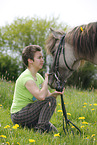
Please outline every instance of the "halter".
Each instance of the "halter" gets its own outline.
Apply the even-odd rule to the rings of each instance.
[[[56,90],[58,91],[62,91],[65,84],[65,80],[63,83],[62,85],[61,82],[58,77],[59,75],[59,60],[61,52],[62,52],[64,60],[64,62],[68,70],[73,71],[75,71],[73,69],[69,67],[66,61],[65,56],[65,46],[64,48],[65,44],[65,39],[64,39],[66,35],[66,32],[62,37],[59,44],[56,54],[54,61],[54,65],[53,72],[48,74],[50,75],[54,75],[55,79],[56,77],[57,82],[57,86]],[[55,44],[54,45],[55,47]]]
[[[48,74],[51,75],[53,74],[55,77],[57,81],[56,80],[57,86],[56,90],[59,91],[61,91],[62,92],[65,85],[65,80],[62,85],[61,83],[61,79],[60,81],[58,77],[59,73],[59,60],[61,52],[62,50],[64,58],[64,62],[68,70],[73,71],[75,71],[73,69],[69,67],[66,61],[65,56],[65,40],[66,32],[62,37],[59,44],[56,54],[54,62],[54,68],[52,73],[50,73]],[[61,95],[61,103],[63,114],[64,117],[65,117],[66,127],[67,133],[68,131],[68,126],[66,125],[69,125],[71,130],[74,136],[74,133],[70,125],[70,122],[80,133],[81,136],[81,132],[79,128],[75,125],[68,119],[67,120],[67,115],[65,106],[63,98],[63,95]],[[66,135],[66,133],[64,125],[64,118],[63,119],[63,129]]]

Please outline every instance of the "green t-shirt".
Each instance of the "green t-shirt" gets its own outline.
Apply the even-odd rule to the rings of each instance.
[[[30,103],[34,103],[33,102],[38,100],[29,92],[25,86],[25,83],[29,80],[31,80],[35,81],[36,84],[40,90],[41,88],[41,84],[42,84],[44,80],[42,76],[38,73],[36,74],[37,80],[36,82],[32,76],[31,73],[27,68],[19,77],[16,82],[14,94],[13,101],[11,108],[11,113],[15,113],[19,111],[23,108]]]

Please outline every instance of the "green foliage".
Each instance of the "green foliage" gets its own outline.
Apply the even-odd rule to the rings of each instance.
[[[6,55],[5,55],[0,52],[0,78],[8,80],[12,80],[15,81],[18,76],[19,66],[16,59],[11,57],[12,56]]]
[[[87,62],[86,62],[84,66],[80,68],[79,69],[79,70],[74,72],[72,76],[68,79],[67,85],[71,86],[70,85],[77,87],[75,88],[88,89],[93,88],[97,88],[97,78],[96,80],[97,75],[96,77],[97,71],[97,66],[92,64],[93,63]]]
[[[50,29],[50,27],[52,27],[56,29],[62,28],[62,29],[66,30],[67,29],[67,25],[65,25],[64,29],[62,23],[58,23],[58,18],[51,17],[53,18],[50,19],[44,18],[46,19],[39,18],[37,17],[33,18],[35,17],[30,18],[29,17],[25,18],[16,18],[11,25],[6,25],[6,26],[1,28],[0,31],[0,50],[5,52],[7,53],[9,49],[11,53],[12,56],[13,54],[18,56],[18,61],[21,55],[22,51],[25,46],[32,45],[40,45],[42,47],[44,56],[44,61],[45,61],[43,70],[42,69],[41,73],[43,76],[43,72],[44,70],[45,72],[46,65],[45,67],[46,61],[46,52],[44,48],[45,46],[45,41],[49,33]],[[23,64],[23,66],[21,65],[23,71],[25,68]]]
[[[14,83],[2,81],[0,81],[0,135],[4,135],[4,137],[0,137],[0,144],[8,145],[7,144],[13,145],[19,145],[17,144],[24,145],[32,145],[30,144],[38,145],[82,145],[96,145],[97,143],[97,133],[96,135],[97,129],[97,117],[95,117],[97,113],[97,90],[87,91],[82,91],[74,89],[68,88],[65,89],[65,93],[64,100],[67,112],[67,116],[69,120],[70,120],[81,129],[82,134],[80,138],[80,136],[77,132],[75,128],[71,128],[74,130],[75,136],[73,136],[69,127],[69,134],[65,135],[62,128],[63,124],[63,119],[61,107],[60,96],[57,97],[57,106],[55,111],[50,121],[56,126],[58,130],[59,136],[54,137],[55,133],[50,133],[46,134],[46,133],[41,134],[37,132],[34,132],[33,129],[29,130],[28,128],[24,128],[19,127],[16,129],[13,128],[13,124],[11,120],[10,112],[10,108],[12,103],[12,99],[14,90]],[[29,142],[29,138],[35,140],[35,142],[31,143]],[[85,117],[85,119],[79,119],[79,117]],[[84,125],[83,122],[87,122]]]

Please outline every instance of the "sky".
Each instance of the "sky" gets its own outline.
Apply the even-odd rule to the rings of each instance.
[[[22,18],[29,17],[29,18],[37,16],[37,17],[42,18],[46,18],[55,17],[55,18],[59,17],[58,21],[70,26],[71,27],[73,27],[84,24],[87,24],[91,22],[97,21],[97,0],[0,0],[0,27],[4,26],[7,24],[11,24],[17,17]]]

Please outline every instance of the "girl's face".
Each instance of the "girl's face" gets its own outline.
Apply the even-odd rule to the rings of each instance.
[[[33,66],[37,69],[37,71],[41,69],[42,69],[43,65],[44,62],[43,57],[42,51],[37,51],[34,56]]]

